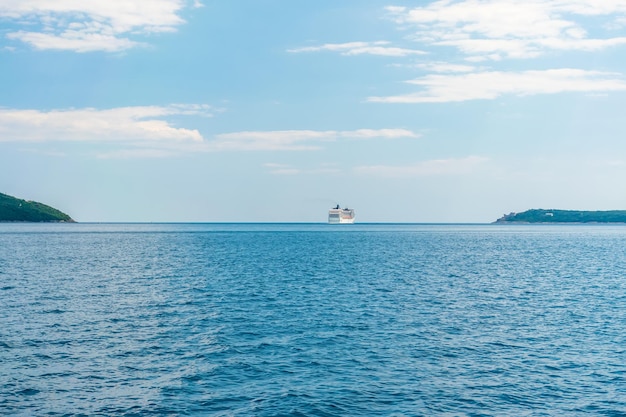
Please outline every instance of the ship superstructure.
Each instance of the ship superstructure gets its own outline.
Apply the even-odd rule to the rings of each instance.
[[[355,213],[354,209],[344,208],[342,209],[339,204],[337,206],[329,210],[328,217],[328,223],[333,224],[350,224],[354,223],[355,219]]]

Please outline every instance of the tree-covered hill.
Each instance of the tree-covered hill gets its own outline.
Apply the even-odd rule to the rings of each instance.
[[[626,210],[596,211],[557,210],[533,209],[518,213],[512,213],[505,215],[496,221],[496,223],[626,223]]]
[[[41,203],[19,199],[5,194],[0,193],[0,221],[5,222],[75,222],[70,216],[56,209]]]

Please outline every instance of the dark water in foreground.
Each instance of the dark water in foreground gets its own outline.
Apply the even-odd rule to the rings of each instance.
[[[0,224],[0,415],[156,415],[280,416],[583,415],[626,416],[626,226],[549,226],[323,225],[187,224],[141,225],[97,224],[50,225]]]

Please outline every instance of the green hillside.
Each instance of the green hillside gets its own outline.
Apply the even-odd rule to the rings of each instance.
[[[75,222],[70,216],[56,209],[41,203],[19,199],[5,194],[0,193],[0,222]]]
[[[495,222],[497,223],[626,223],[626,210],[596,211],[557,210],[533,209],[520,213],[511,213],[502,217]]]

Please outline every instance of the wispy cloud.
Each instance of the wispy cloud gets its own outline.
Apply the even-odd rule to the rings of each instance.
[[[200,142],[204,140],[198,130],[176,127],[166,120],[168,116],[185,115],[199,115],[207,117],[212,116],[212,108],[207,105],[192,105],[177,104],[169,106],[147,106],[125,107],[104,110],[89,108],[42,111],[38,110],[6,109],[0,108],[0,142],[123,142],[127,143],[166,142]]]
[[[143,159],[164,158],[178,155],[181,153],[175,150],[161,149],[123,149],[107,152],[100,152],[95,156],[99,159]]]
[[[505,58],[532,58],[553,50],[570,50],[593,51],[626,44],[626,37],[590,37],[584,22],[584,17],[592,17],[596,20],[602,20],[607,27],[622,27],[626,11],[626,0],[532,0],[528,1],[506,0],[441,0],[433,2],[426,6],[413,8],[396,6],[387,7],[389,14],[402,27],[414,31],[415,40],[431,45],[455,47],[475,61],[484,60],[497,60]]]
[[[457,64],[442,62],[430,62],[428,63],[423,63],[415,65],[417,67],[431,72],[442,73],[462,73],[473,72],[477,70],[477,69],[474,65]]]
[[[401,166],[381,165],[359,166],[354,169],[356,174],[365,175],[396,178],[441,175],[456,175],[467,174],[473,172],[478,168],[488,162],[489,158],[478,156],[467,156],[469,157],[422,161],[412,165]]]
[[[391,42],[383,41],[377,41],[375,42],[359,42],[337,43],[330,43],[317,46],[313,46],[290,49],[287,51],[292,53],[313,52],[327,51],[340,53],[342,55],[374,55],[400,57],[412,55],[424,55],[426,52],[420,50],[401,48],[389,46]]]
[[[29,109],[0,109],[0,142],[29,143],[97,143],[109,148],[97,154],[99,158],[150,158],[196,152],[243,151],[297,151],[322,149],[323,144],[343,139],[348,140],[419,138],[419,134],[406,129],[361,129],[340,131],[333,130],[246,131],[221,134],[205,138],[198,129],[177,126],[171,121],[174,117],[178,119],[183,116],[208,117],[224,110],[201,104],[173,104],[168,106],[142,106],[107,109],[68,109],[44,111]]]
[[[111,52],[126,50],[144,44],[137,37],[143,35],[161,32],[172,32],[184,22],[179,13],[186,7],[186,0],[90,0],[86,1],[66,0],[43,1],[39,0],[5,0],[0,3],[0,20],[9,20],[25,28],[6,34],[8,39],[24,42],[37,49],[68,50],[78,52],[104,51]],[[201,3],[197,2],[190,7],[200,7]]]
[[[271,163],[267,163],[263,165],[271,174],[276,175],[284,175],[288,176],[299,175],[304,175],[337,174],[342,171],[333,164],[324,164],[318,168],[308,169],[304,169],[295,167],[291,165],[285,164]]]
[[[271,163],[267,163],[262,166],[269,170],[271,174],[278,175],[296,175],[301,173],[301,170],[292,166],[287,164]]]
[[[347,139],[362,139],[381,138],[385,139],[406,138],[418,138],[420,134],[404,129],[361,129],[349,131],[337,131],[331,130],[327,131],[309,130],[265,131],[247,131],[216,135],[215,140],[209,146],[217,150],[233,150],[240,151],[245,150],[249,151],[256,150],[286,150],[297,151],[321,149],[321,143],[335,141],[342,138]]]
[[[612,91],[626,91],[626,82],[619,74],[595,71],[587,71],[576,69],[551,69],[553,70],[512,72],[485,71],[476,73],[441,75],[429,75],[409,81],[407,83],[423,87],[422,91],[404,95],[381,97],[369,97],[368,101],[373,102],[396,103],[432,103],[455,102],[483,99],[494,99],[504,95],[512,95],[521,96],[573,92],[594,93]]]

